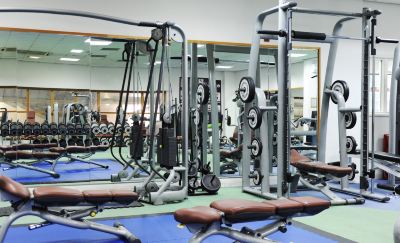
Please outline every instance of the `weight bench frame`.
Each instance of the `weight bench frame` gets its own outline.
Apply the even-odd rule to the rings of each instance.
[[[68,160],[67,163],[72,163],[77,161],[85,163],[90,164],[106,169],[110,168],[109,167],[108,165],[104,165],[91,160],[87,159],[88,158],[95,154],[95,152],[81,153],[72,153],[66,152],[64,153],[60,153],[60,155],[57,159],[53,160],[54,161],[48,160],[53,164],[52,167],[52,171],[55,171],[55,169],[60,159],[65,158],[69,159]],[[75,155],[76,154],[84,154],[83,156]]]
[[[115,222],[114,227],[102,224],[101,224],[84,219],[82,218],[88,216],[95,217],[97,213],[102,212],[105,206],[118,206],[125,205],[115,202],[108,202],[96,205],[97,204],[92,204],[86,201],[75,205],[59,207],[61,209],[57,211],[52,211],[52,206],[45,205],[35,202],[32,193],[28,200],[24,200],[10,194],[3,189],[0,189],[0,197],[1,201],[9,201],[15,211],[9,215],[2,224],[0,228],[0,242],[4,242],[7,233],[13,222],[22,217],[27,216],[35,216],[44,220],[43,222],[29,225],[30,230],[38,229],[53,224],[58,224],[79,229],[89,229],[115,235],[132,243],[139,243],[142,242],[122,225]]]

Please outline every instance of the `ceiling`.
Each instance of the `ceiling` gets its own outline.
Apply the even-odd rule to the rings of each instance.
[[[88,37],[78,36],[25,32],[0,31],[0,58],[5,59],[15,59],[26,62],[53,63],[75,65],[88,65],[94,67],[122,67],[126,64],[121,60],[125,42],[113,40],[111,44],[106,46],[94,46],[86,42]],[[216,69],[226,71],[238,71],[248,69],[249,48],[238,47],[241,53],[237,53],[236,49],[228,48],[228,51],[223,48],[217,48],[222,46],[216,46],[214,57],[220,59],[216,65]],[[306,50],[295,50],[294,52],[302,55],[290,58],[292,62],[299,62],[308,59],[317,57],[317,50]],[[168,57],[179,57],[181,52],[181,47],[180,43],[172,43],[168,49]],[[142,68],[149,68],[149,57],[140,53],[137,59],[137,65]],[[181,64],[181,59],[169,58],[169,67],[179,67]],[[261,59],[262,63],[275,63],[271,55],[261,55]],[[206,49],[204,45],[199,45],[198,56],[202,57],[206,56]],[[79,59],[79,61],[73,62],[62,61],[60,58],[72,58]],[[199,68],[207,68],[206,62],[199,62]],[[71,53],[72,49],[82,50],[82,53]],[[267,67],[267,64],[262,65]],[[38,59],[31,59],[35,57]]]

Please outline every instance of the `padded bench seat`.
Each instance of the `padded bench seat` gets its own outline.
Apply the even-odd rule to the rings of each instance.
[[[303,171],[311,173],[316,173],[330,175],[340,178],[350,175],[352,172],[352,168],[350,167],[344,167],[332,165],[329,165],[325,163],[316,161],[312,161],[307,157],[302,155],[297,151],[293,149],[291,151],[291,165],[297,168],[301,171]]]
[[[99,145],[97,146],[92,146],[88,147],[82,146],[70,146],[63,148],[65,147],[53,147],[49,149],[49,151],[58,153],[62,154],[63,153],[72,153],[70,154],[77,153],[88,153],[100,151],[107,151],[109,147],[105,145]]]
[[[49,152],[41,152],[29,151],[25,151],[21,150],[23,151],[8,151],[4,153],[4,157],[7,159],[11,160],[24,159],[55,159],[59,157],[59,153]]]
[[[223,217],[228,221],[233,223],[240,222],[247,222],[261,220],[266,220],[273,216],[286,217],[292,216],[296,214],[303,214],[312,215],[317,214],[330,207],[330,202],[322,199],[310,197],[294,197],[294,198],[265,201],[260,202],[241,199],[230,199],[214,201],[209,207],[197,207],[177,210],[174,215],[176,221],[185,224],[208,224],[220,221]]]
[[[82,191],[74,189],[59,187],[38,187],[33,190],[34,200],[37,203],[42,205],[49,206],[55,205],[60,206],[76,205],[77,204],[86,202],[97,205],[106,203],[107,202],[116,202],[122,204],[128,204],[133,202],[138,199],[138,194],[132,191],[128,190],[120,190],[116,189],[106,190],[88,190]]]

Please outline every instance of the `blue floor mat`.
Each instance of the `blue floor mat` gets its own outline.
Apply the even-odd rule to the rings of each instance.
[[[93,242],[100,243],[123,242],[115,236],[91,230],[80,230],[58,225],[51,225],[43,228],[31,231],[25,226],[14,227],[9,230],[5,242],[8,243],[24,243],[28,242],[32,243],[41,242]],[[186,228],[181,228],[177,227],[178,223],[174,219],[172,215],[159,215],[157,216],[149,216],[119,219],[118,221],[122,223],[128,230],[134,234],[145,243],[156,242],[187,242],[192,235]],[[313,232],[293,225],[288,227],[287,233],[277,232],[269,236],[270,239],[282,242],[305,243],[340,242],[327,235],[322,235],[321,232]],[[215,242],[216,243],[232,242],[232,240],[222,236],[214,236],[205,241],[207,243]],[[259,221],[246,224],[247,227],[256,228],[263,226],[270,221]],[[112,225],[116,220],[104,220],[99,222],[103,224]],[[235,224],[234,228],[240,229],[244,224]]]
[[[1,173],[19,182],[28,184],[41,183],[68,182],[85,181],[106,180],[110,180],[111,174],[117,173],[122,170],[123,166],[117,162],[113,160],[106,159],[104,160],[92,160],[98,163],[109,166],[108,169],[102,168],[95,165],[85,163],[77,161],[68,163],[61,160],[57,165],[56,172],[60,174],[60,178],[54,178],[47,174],[40,172],[26,169],[22,168],[6,169],[10,167],[7,165],[2,165],[1,168],[2,168]],[[51,168],[51,164],[44,162],[39,162],[34,164],[34,166],[49,170]],[[133,170],[129,169],[130,173]]]

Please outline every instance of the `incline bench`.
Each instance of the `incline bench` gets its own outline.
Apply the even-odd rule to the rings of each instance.
[[[69,158],[69,162],[78,161],[98,166],[106,169],[109,167],[86,159],[98,151],[106,151],[109,147],[104,145],[85,147],[81,146],[57,147],[59,145],[49,143],[51,144],[20,144],[9,146],[0,146],[0,153],[5,160],[0,162],[12,167],[7,169],[18,168],[18,167],[36,171],[48,174],[55,178],[59,178],[61,176],[54,169],[61,158],[65,157]],[[34,166],[31,165],[39,161],[45,161],[53,165],[50,170]],[[76,156],[73,154],[87,154],[84,156]],[[18,160],[33,160],[31,161],[16,161]]]
[[[59,224],[73,228],[84,229],[90,229],[116,235],[123,239],[133,243],[140,243],[140,241],[124,227],[119,224],[114,224],[114,227],[85,220],[83,218],[89,216],[94,217],[97,213],[102,211],[106,205],[125,206],[138,200],[138,194],[132,191],[115,189],[109,190],[89,190],[81,191],[73,189],[58,187],[42,187],[34,188],[32,193],[23,185],[5,176],[0,176],[0,195],[2,201],[9,201],[14,211],[2,224],[0,230],[0,242],[4,242],[5,237],[9,228],[14,221],[24,216],[31,215],[39,217],[45,220],[44,222],[37,224],[30,225],[28,229],[32,230],[53,224]]]
[[[300,178],[301,183],[310,189],[322,192],[326,196],[330,199],[332,205],[362,204],[366,201],[362,198],[354,198],[348,199],[342,198],[332,191],[330,187],[326,182],[332,179],[337,178],[341,178],[349,175],[353,173],[353,169],[350,167],[344,167],[326,164],[326,163],[317,161],[313,161],[309,158],[305,156],[300,154],[297,150],[291,149],[291,162],[290,164],[296,168],[301,177]]]
[[[239,199],[232,199],[220,200],[212,202],[209,207],[201,206],[190,208],[177,210],[174,214],[175,220],[186,225],[190,232],[195,233],[190,240],[191,243],[198,243],[213,235],[222,235],[240,242],[274,242],[264,238],[273,233],[278,231],[285,232],[287,231],[286,225],[290,224],[290,218],[295,217],[313,215],[317,214],[330,207],[330,202],[322,199],[310,197],[293,197],[295,198],[272,200],[259,202],[255,201]],[[235,223],[239,223],[266,220],[270,220],[275,218],[275,221],[258,229],[251,229],[244,226],[240,231],[230,227]]]

